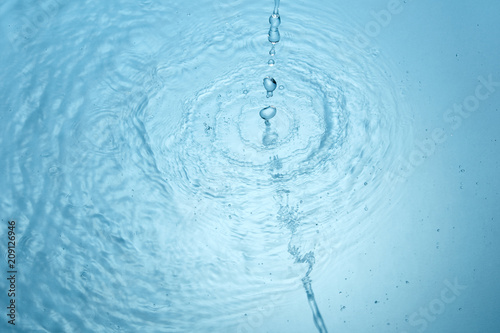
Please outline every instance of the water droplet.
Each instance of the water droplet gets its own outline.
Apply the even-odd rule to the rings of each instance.
[[[271,24],[271,28],[277,29],[279,26],[281,22],[281,19],[279,14],[272,14],[269,19],[269,23]]]
[[[248,94],[248,90],[244,89],[246,90],[243,90],[243,94]]]
[[[281,90],[283,90],[285,87],[282,85],[280,85],[279,88]]]
[[[273,45],[272,49],[269,51],[269,55],[274,56],[275,56],[276,53],[274,45]]]
[[[269,106],[261,110],[259,114],[261,118],[267,121],[268,120],[273,118],[276,114],[276,108],[272,106]]]
[[[276,88],[277,84],[274,78],[269,77],[265,77],[263,81],[263,84],[267,92],[267,97],[271,97],[273,96],[273,92]]]
[[[268,62],[269,66],[274,66],[275,62],[273,59],[270,59]]]
[[[272,43],[274,44],[280,41],[280,34],[278,28],[281,22],[281,19],[278,13],[274,14],[274,13],[269,17],[269,22],[271,25],[269,32],[269,35],[268,40]]]
[[[275,44],[279,42],[280,40],[280,34],[278,30],[272,31],[274,30],[270,30],[268,36],[268,40],[273,44]]]

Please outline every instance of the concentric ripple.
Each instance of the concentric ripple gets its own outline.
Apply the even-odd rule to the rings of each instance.
[[[273,187],[279,182],[284,187],[306,191],[311,195],[318,195],[326,191],[333,197],[335,192],[350,193],[355,178],[362,183],[382,182],[381,176],[374,171],[389,171],[404,138],[399,115],[404,109],[379,58],[370,57],[340,36],[328,36],[322,33],[317,43],[307,44],[300,40],[289,41],[287,49],[290,54],[280,60],[280,65],[272,68],[254,61],[243,62],[217,77],[206,86],[184,101],[180,130],[167,136],[152,138],[161,140],[153,144],[160,169],[167,173],[183,171],[187,192],[193,179],[197,179],[197,185],[215,189],[221,181],[228,180],[245,188],[240,194],[251,200],[246,190]],[[272,98],[267,98],[260,84],[264,75],[270,73],[277,79],[279,87]],[[259,116],[259,110],[270,105],[277,107],[277,114],[267,126]],[[371,188],[384,191],[383,184]],[[329,43],[322,43],[321,38],[330,39]],[[331,54],[331,50],[336,48],[339,54]],[[220,188],[218,195],[227,194]],[[172,159],[170,154],[175,154],[178,158]],[[322,45],[329,46],[324,51]]]
[[[345,122],[343,104],[344,97],[338,85],[329,77],[324,76],[320,78],[323,84],[331,85],[333,89],[328,92],[323,91],[319,81],[310,81],[305,72],[295,72],[293,77],[283,70],[275,71],[275,75],[284,79],[287,84],[270,99],[263,98],[265,91],[256,88],[247,90],[230,91],[226,89],[239,80],[258,82],[265,69],[244,67],[226,75],[209,88],[203,90],[185,106],[187,111],[184,135],[195,145],[211,148],[210,154],[218,155],[222,161],[241,167],[250,167],[258,173],[269,166],[270,157],[279,156],[283,164],[291,167],[285,174],[294,173],[306,168],[309,173],[311,166],[311,158],[334,148],[339,136],[345,136]],[[271,120],[271,125],[267,127],[258,112],[269,103],[277,108],[277,116]],[[308,71],[317,71],[306,63],[300,66],[309,66]]]
[[[25,51],[6,53],[13,64],[5,68],[3,98],[10,111],[4,115],[7,129],[3,132],[5,199],[0,203],[6,214],[23,214],[19,253],[24,276],[37,276],[36,281],[20,280],[20,290],[31,290],[21,296],[19,308],[34,315],[22,321],[26,331],[105,331],[232,332],[257,307],[302,285],[303,278],[314,268],[307,281],[312,281],[351,244],[364,239],[369,231],[364,221],[383,208],[393,184],[383,176],[393,169],[397,158],[406,147],[405,107],[391,75],[391,65],[383,58],[358,48],[353,41],[357,33],[348,18],[325,5],[282,2],[279,44],[275,44],[274,66],[269,66],[268,18],[274,6],[271,0],[265,9],[243,0],[181,2],[174,0],[166,4],[150,2],[63,2],[45,25],[23,42]],[[268,127],[258,113],[268,105],[278,109]],[[264,77],[274,77],[278,86],[269,99],[263,86]],[[12,21],[27,19],[20,9]]]
[[[277,46],[276,66],[269,67],[266,61],[268,43],[262,39],[262,58],[251,56],[256,48],[253,42],[242,42],[247,38],[253,41],[254,31],[248,31],[232,47],[232,53],[238,57],[202,87],[184,98],[176,130],[170,131],[162,130],[163,117],[156,118],[146,124],[158,167],[166,178],[175,178],[174,196],[176,204],[185,208],[184,215],[196,210],[195,222],[185,232],[201,232],[208,237],[219,238],[218,231],[223,225],[229,234],[223,246],[236,263],[241,255],[251,255],[267,260],[285,255],[290,260],[274,270],[273,277],[291,283],[307,271],[305,256],[309,253],[314,256],[316,273],[332,260],[339,244],[353,243],[367,233],[363,221],[370,213],[383,208],[382,203],[393,184],[383,176],[394,168],[394,162],[405,147],[407,130],[402,123],[406,108],[396,89],[383,58],[359,49],[351,37],[355,32],[345,28],[345,22],[333,22],[329,25],[312,25],[309,16],[296,14],[283,19],[284,38]],[[166,110],[170,102],[169,85],[156,93],[158,99],[139,111]],[[261,82],[265,76],[273,76],[278,85],[273,97],[267,98]],[[268,127],[258,113],[266,106],[276,106],[277,113]],[[290,276],[290,268],[295,259],[302,263],[294,275]],[[299,12],[317,15],[306,8]],[[260,293],[265,294],[265,287],[261,286]]]

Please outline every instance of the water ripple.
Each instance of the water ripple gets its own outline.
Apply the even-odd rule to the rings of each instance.
[[[382,176],[396,167],[394,163],[406,146],[405,106],[390,75],[391,65],[380,55],[368,54],[353,42],[357,30],[349,26],[349,19],[330,9],[295,3],[286,3],[280,28],[282,38],[276,49],[275,66],[269,67],[268,18],[273,3],[264,11],[247,1],[203,1],[193,4],[177,1],[164,5],[146,1],[137,2],[100,3],[86,1],[85,5],[63,2],[36,35],[27,40],[3,78],[13,78],[15,89],[7,85],[1,94],[10,111],[2,116],[7,128],[1,136],[6,195],[0,204],[10,215],[22,210],[27,220],[19,245],[25,275],[37,275],[37,282],[26,281],[20,287],[31,292],[19,306],[34,315],[25,321],[28,330],[74,331],[150,331],[161,327],[170,332],[200,332],[228,330],[265,299],[302,287],[303,276],[313,268],[316,275],[351,245],[364,239],[370,229],[364,221],[383,207],[393,184]],[[266,127],[258,112],[271,104],[278,112]],[[261,81],[267,76],[275,77],[278,87],[269,99]]]

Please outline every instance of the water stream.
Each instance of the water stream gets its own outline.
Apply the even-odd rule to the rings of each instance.
[[[286,228],[288,228],[291,234],[291,238],[288,247],[288,251],[295,259],[296,263],[307,264],[307,271],[305,275],[302,279],[303,285],[306,292],[307,298],[312,311],[315,325],[320,333],[328,333],[316,301],[312,287],[312,282],[309,274],[312,272],[315,259],[314,252],[310,251],[302,255],[300,247],[294,247],[293,240],[297,229],[297,225],[301,221],[293,219],[279,222],[285,223]],[[278,28],[281,23],[281,18],[279,14],[279,0],[275,0],[275,6],[272,14],[269,19],[270,27],[268,38],[272,45],[271,51],[269,52],[271,56],[275,56],[275,44],[280,41],[280,34]],[[268,137],[270,124],[269,120],[275,116],[277,111],[275,107],[270,106],[260,110],[260,116],[265,120],[266,126],[266,131],[264,138]],[[273,92],[277,86],[275,79],[267,76],[264,80],[264,86],[267,92],[266,98],[273,97]],[[288,199],[288,195],[292,190],[286,189],[279,185],[279,190],[274,197],[280,197],[280,192],[286,192]],[[274,66],[276,62],[271,59],[268,63]],[[279,202],[280,210],[284,207],[282,202]],[[279,183],[279,177],[274,181]],[[266,145],[266,141],[263,141],[264,145]],[[280,216],[280,211],[277,215]]]

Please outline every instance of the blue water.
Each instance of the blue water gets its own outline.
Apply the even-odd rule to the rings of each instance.
[[[0,249],[5,256],[0,269],[0,332],[297,332],[499,332],[497,280],[500,276],[499,215],[499,156],[500,90],[498,2],[488,1],[315,1],[230,0],[210,1],[11,1],[0,4],[0,190]],[[9,296],[9,223],[15,219],[15,296]],[[15,327],[8,323],[8,304],[15,299]]]

